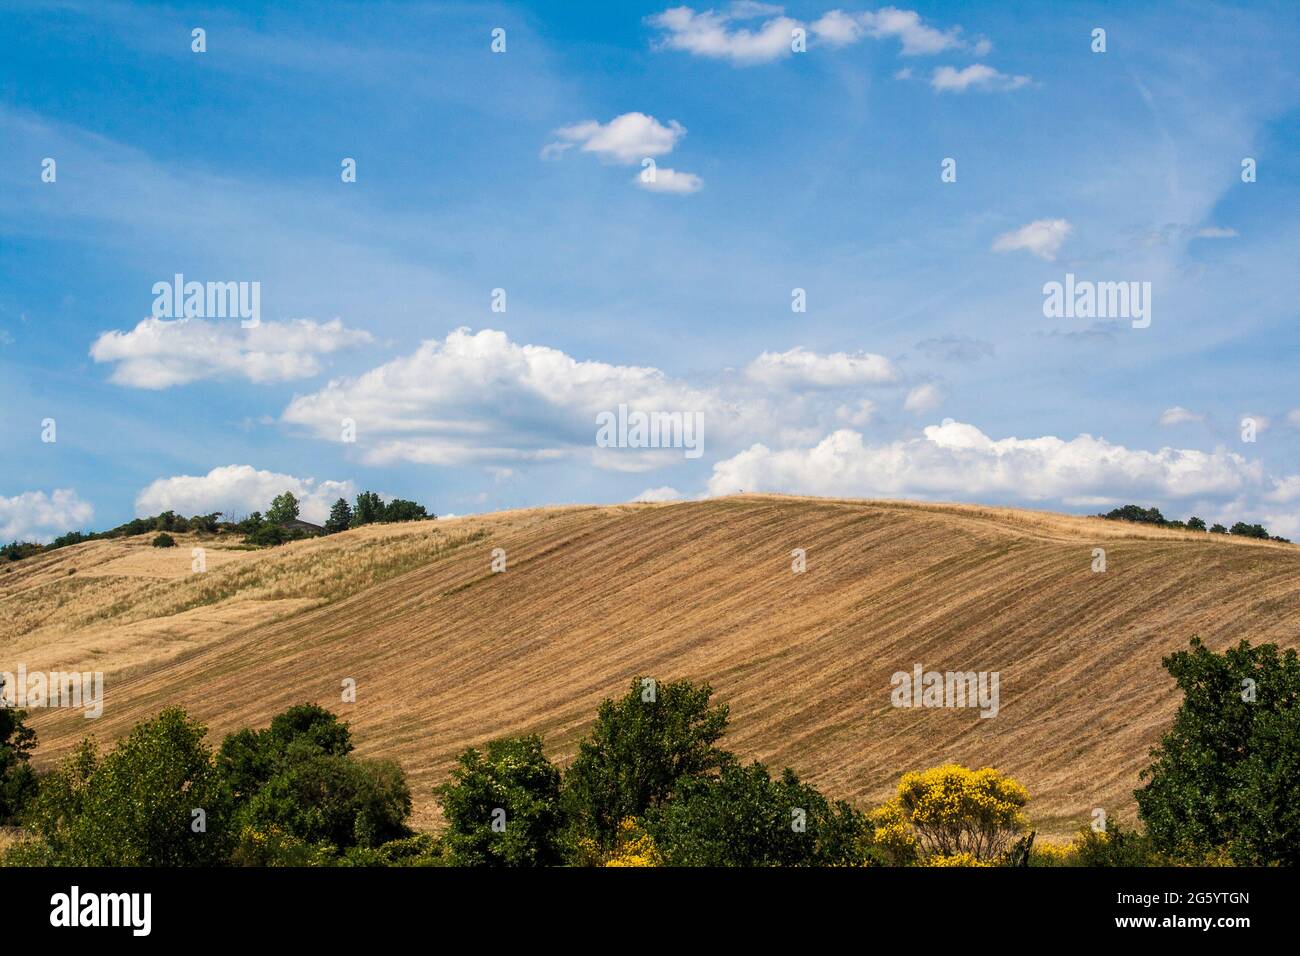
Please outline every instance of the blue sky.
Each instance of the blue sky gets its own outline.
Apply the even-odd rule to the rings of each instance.
[[[317,518],[332,498],[366,488],[419,500],[444,515],[544,504],[680,497],[754,490],[979,501],[1090,513],[1129,500],[1214,520],[1261,520],[1277,533],[1300,534],[1300,401],[1292,368],[1300,338],[1297,254],[1300,17],[1293,4],[909,4],[901,7],[737,4],[672,8],[669,3],[154,5],[16,2],[0,14],[0,537],[44,539],[71,528],[104,528],[156,510],[249,512],[290,486]],[[246,330],[233,318],[152,319],[153,285],[178,273],[193,281],[259,282],[262,326]],[[596,447],[596,415],[618,408],[701,416],[704,451]],[[1044,283],[1150,282],[1150,320],[1045,317]],[[657,164],[654,184],[640,180],[645,157]],[[944,159],[956,159],[956,182],[941,180]],[[206,52],[192,51],[192,29],[205,30]],[[355,422],[356,441],[341,441],[341,419]],[[356,182],[341,179],[343,159],[356,160]],[[1106,52],[1092,51],[1094,28],[1106,30]],[[792,290],[804,289],[806,312],[792,311]]]

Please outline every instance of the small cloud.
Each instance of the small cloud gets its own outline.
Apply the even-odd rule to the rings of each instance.
[[[1196,233],[1196,238],[1220,239],[1225,238],[1236,238],[1239,234],[1235,229],[1223,227],[1211,226],[1200,228]]]
[[[933,384],[926,383],[915,387],[907,394],[904,404],[904,409],[909,412],[918,414],[927,412],[937,407],[942,403],[944,396],[941,390]]]
[[[746,371],[747,377],[768,386],[794,388],[832,388],[889,383],[897,378],[897,370],[887,357],[867,352],[822,354],[798,347],[782,353],[764,352],[751,362]]]
[[[1254,423],[1255,430],[1257,434],[1262,433],[1268,429],[1271,424],[1271,420],[1268,416],[1246,412],[1241,414],[1240,421],[1252,420]]]
[[[655,169],[653,180],[646,181],[643,174],[638,174],[633,181],[635,185],[648,191],[678,194],[688,194],[696,192],[703,188],[704,183],[701,177],[693,173],[677,171],[667,167],[659,167]]]
[[[1004,74],[984,64],[973,64],[959,71],[951,66],[943,66],[936,69],[931,80],[931,86],[937,92],[953,92],[960,93],[971,89],[981,91],[1007,91],[1017,89],[1029,83],[1030,77],[1022,75],[1014,75]]]
[[[895,72],[893,76],[897,80],[903,81],[910,80],[912,77],[913,73],[911,68],[903,68]]]
[[[670,152],[687,131],[681,124],[674,120],[665,125],[650,115],[634,111],[620,115],[604,124],[594,120],[588,120],[557,129],[554,134],[558,139],[544,147],[541,152],[542,159],[554,159],[576,146],[583,152],[592,153],[605,161],[628,165],[647,157],[659,156]]]
[[[674,488],[667,486],[647,489],[632,499],[630,503],[656,503],[681,499],[682,495]]]
[[[647,22],[664,32],[659,47],[686,52],[699,56],[729,60],[736,65],[750,65],[769,62],[792,53],[791,44],[793,30],[802,26],[801,22],[782,15],[781,7],[750,3],[737,3],[723,14],[711,10],[698,12],[687,6],[675,7],[646,18]],[[769,17],[754,29],[737,26],[734,21],[756,19]]]
[[[1159,423],[1163,426],[1172,426],[1185,423],[1200,422],[1205,419],[1203,414],[1193,412],[1180,406],[1174,406],[1165,410],[1160,416]]]
[[[997,237],[992,246],[992,251],[999,252],[1023,250],[1047,261],[1053,261],[1063,242],[1073,231],[1072,225],[1066,219],[1040,219]]]

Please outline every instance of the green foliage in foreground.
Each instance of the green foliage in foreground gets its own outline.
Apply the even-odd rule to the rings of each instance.
[[[1300,862],[1300,663],[1295,652],[1244,643],[1217,655],[1195,641],[1164,661],[1185,696],[1173,725],[1155,750],[1137,799],[1144,831],[1112,823],[1104,834],[1084,828],[1068,847],[1034,843],[1028,832],[1008,852],[966,861],[967,853],[929,859],[915,825],[886,806],[867,814],[843,801],[832,801],[788,768],[775,778],[761,762],[744,765],[718,744],[727,729],[727,707],[713,704],[709,685],[636,679],[622,699],[604,701],[571,766],[563,772],[550,762],[538,735],[499,739],[461,754],[445,785],[435,789],[447,826],[439,835],[412,833],[407,824],[413,801],[403,773],[397,763],[356,759],[350,729],[336,715],[312,703],[290,707],[264,727],[228,734],[215,754],[206,746],[204,726],[173,707],[142,723],[105,754],[87,739],[61,767],[35,783],[26,759],[35,742],[19,711],[0,710],[0,820],[19,813],[28,836],[4,853],[5,865],[498,866],[600,865],[621,866],[850,866],[922,863],[932,865],[1141,866],[1181,863],[1294,864]],[[954,804],[952,826],[979,829],[981,817]]]
[[[1151,754],[1153,762],[1142,776],[1149,782],[1135,793],[1142,821],[1158,850],[1196,861],[1223,848],[1233,862],[1245,865],[1300,864],[1300,660],[1292,649],[1283,653],[1272,643],[1252,647],[1245,641],[1221,654],[1214,654],[1196,639],[1189,650],[1177,652],[1163,661],[1185,696],[1171,728]]]

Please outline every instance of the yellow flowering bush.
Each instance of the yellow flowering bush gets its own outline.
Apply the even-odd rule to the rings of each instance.
[[[1013,839],[1029,829],[1023,809],[1030,797],[1023,785],[991,768],[972,770],[956,764],[947,764],[924,771],[903,774],[896,798],[871,814],[877,842],[896,864],[910,862],[907,855],[924,860],[960,861],[969,858],[989,864],[1003,856]],[[945,862],[937,865],[969,865],[959,862]]]
[[[1077,841],[1067,844],[1059,844],[1046,841],[1038,841],[1033,844],[1030,856],[1030,866],[1057,867],[1078,865],[1078,850]]]
[[[873,810],[868,816],[868,820],[873,829],[873,845],[882,852],[890,865],[903,866],[915,863],[920,853],[920,845],[915,833],[904,814],[899,801],[895,799]]]
[[[949,855],[933,855],[927,858],[924,865],[930,867],[992,867],[993,863],[981,860],[969,852],[963,852]]]
[[[617,845],[614,853],[605,863],[605,867],[654,867],[662,865],[662,860],[651,835],[644,831],[635,818],[626,818],[620,824],[617,836]]]

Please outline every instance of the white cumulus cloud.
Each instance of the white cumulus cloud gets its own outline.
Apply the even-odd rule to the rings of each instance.
[[[246,515],[254,511],[266,512],[274,497],[286,491],[293,493],[300,503],[300,518],[320,525],[328,516],[330,506],[340,497],[352,499],[357,491],[352,481],[318,480],[258,469],[248,465],[228,465],[214,468],[205,475],[179,475],[155,480],[139,493],[135,502],[136,515],[144,517],[170,510],[184,516],[221,511],[227,516]]]
[[[771,61],[791,53],[793,31],[802,26],[801,22],[785,16],[781,8],[758,4],[735,4],[726,12],[704,11],[698,12],[685,6],[671,8],[647,18],[647,22],[663,31],[659,46],[701,56],[728,60],[738,65],[749,65]],[[761,23],[752,29],[736,25],[736,21],[762,19]]]
[[[58,535],[75,530],[90,530],[87,523],[93,518],[93,506],[80,498],[74,488],[55,489],[49,495],[42,491],[27,491],[11,497],[0,496],[0,543],[19,541],[46,543]]]
[[[434,465],[551,460],[579,453],[593,454],[598,412],[614,412],[623,403],[633,410],[703,414],[705,435],[731,430],[747,414],[738,404],[723,400],[716,390],[696,388],[651,367],[625,366],[578,360],[555,348],[514,343],[504,332],[487,329],[475,333],[461,327],[440,340],[425,340],[413,354],[397,358],[356,378],[334,381],[315,393],[296,397],[281,416],[285,422],[306,427],[319,437],[337,441],[340,419],[350,418],[356,421],[357,441],[369,463],[382,464],[400,460]],[[632,453],[598,458],[597,464],[635,457]],[[628,449],[603,449],[607,452],[632,452]]]
[[[94,342],[89,353],[96,362],[115,363],[110,379],[115,383],[136,388],[157,389],[218,377],[241,377],[257,383],[284,381],[313,376],[321,371],[319,356],[371,340],[369,333],[345,327],[339,319],[323,323],[305,319],[282,322],[263,322],[254,328],[243,328],[236,320],[212,321],[194,318],[171,320],[145,318],[131,331],[114,330],[102,333]]]
[[[552,158],[576,146],[580,151],[591,153],[606,161],[627,165],[638,162],[644,158],[663,155],[670,152],[687,131],[681,124],[674,120],[665,125],[650,115],[635,111],[622,114],[603,124],[594,120],[588,120],[557,129],[553,135],[558,138],[543,148],[542,158]]]
[[[1030,77],[1023,75],[1015,75],[1005,74],[985,64],[978,63],[959,70],[950,66],[941,66],[934,71],[931,80],[931,87],[937,92],[947,92],[962,93],[968,90],[987,91],[1005,91],[1014,90],[1024,86],[1030,82]]]
[[[949,419],[923,429],[923,436],[870,445],[855,431],[841,428],[811,447],[773,450],[760,443],[715,465],[708,489],[711,494],[728,494],[742,489],[838,496],[903,496],[981,501],[1037,502],[1047,500],[1180,498],[1236,495],[1251,487],[1266,488],[1262,465],[1221,448],[1211,453],[1166,447],[1155,451],[1130,449],[1084,433],[1069,441],[1054,437],[992,439],[974,426]]]

